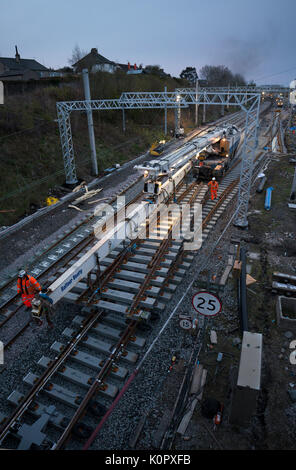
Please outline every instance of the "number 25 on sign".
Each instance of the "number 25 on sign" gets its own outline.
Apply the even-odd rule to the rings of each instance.
[[[222,304],[219,298],[213,294],[205,291],[202,291],[195,294],[192,299],[192,304],[194,308],[197,312],[201,314],[210,317],[215,316],[220,312],[222,308]]]

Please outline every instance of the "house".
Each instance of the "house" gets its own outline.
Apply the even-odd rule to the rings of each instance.
[[[85,68],[94,73],[100,71],[106,72],[113,73],[117,70],[120,70],[126,73],[142,73],[142,68],[134,67],[134,65],[129,64],[121,64],[110,60],[99,54],[97,48],[92,48],[90,53],[85,56],[72,65],[74,72],[79,73]]]
[[[22,59],[18,51],[17,46],[15,46],[16,52],[14,58],[0,57],[0,81],[11,80],[19,80],[26,81],[31,79],[35,80],[39,80],[41,78],[50,76],[50,72],[49,69],[33,59]]]
[[[73,64],[73,68],[76,73],[81,71],[85,68],[92,72],[103,71],[111,73],[114,73],[120,66],[114,62],[110,60],[99,54],[97,48],[92,48],[90,53],[85,56]]]

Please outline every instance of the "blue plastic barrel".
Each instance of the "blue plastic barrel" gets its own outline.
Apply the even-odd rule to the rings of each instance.
[[[272,192],[274,188],[273,187],[269,187],[269,189],[268,187],[266,191],[265,202],[265,208],[266,210],[270,210],[271,208],[271,202]]]

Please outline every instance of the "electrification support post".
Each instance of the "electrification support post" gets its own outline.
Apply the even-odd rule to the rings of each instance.
[[[196,81],[196,94],[195,99],[196,97],[195,112],[195,124],[197,127],[198,123],[198,105],[199,107],[198,102],[198,78]]]
[[[221,108],[221,115],[223,118],[224,114],[224,105],[222,105]]]
[[[248,225],[247,217],[251,186],[255,155],[255,153],[258,143],[258,139],[257,134],[259,125],[260,95],[258,95],[248,110],[243,105],[243,108],[246,113],[245,130],[245,135],[242,153],[242,159],[240,175],[240,179],[238,193],[238,199],[234,225],[245,229]]]
[[[178,105],[175,109],[175,136],[179,134],[180,127],[181,123],[181,112],[180,99],[180,95],[178,95],[177,94],[176,99]]]
[[[164,116],[165,119],[164,124],[164,134],[167,135],[167,105],[165,105]],[[165,98],[166,98],[167,88],[167,86],[165,86],[164,89],[165,94]]]
[[[204,102],[203,107],[203,123],[205,123],[206,119],[206,105]]]
[[[92,112],[91,106],[89,102],[91,101],[90,90],[89,82],[88,69],[83,69],[82,72],[83,81],[84,87],[85,99],[87,102],[87,108],[86,112],[87,114],[88,126],[90,145],[91,150],[92,168],[94,176],[98,176],[98,169],[96,151],[94,131]]]
[[[71,185],[77,184],[78,182],[76,171],[74,153],[73,143],[72,136],[70,118],[70,113],[65,107],[62,103],[57,103],[57,110],[58,120],[60,135],[62,150],[64,165],[66,180],[66,184]]]
[[[125,134],[126,128],[125,114],[125,110],[123,106],[122,108],[122,121],[123,131]]]

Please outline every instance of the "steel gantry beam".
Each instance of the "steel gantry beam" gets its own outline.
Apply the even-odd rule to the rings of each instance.
[[[274,87],[271,85],[261,85],[263,86],[250,87],[246,86],[230,87],[199,87],[199,90],[203,91],[212,92],[218,91],[219,92],[231,91],[232,92],[238,92],[269,93],[289,93],[290,89],[287,87],[282,87],[278,86]],[[176,91],[181,94],[186,94],[187,92],[191,93],[192,91],[196,92],[196,88],[177,88]]]
[[[124,112],[125,109],[162,109],[188,107],[188,103],[183,100],[177,101],[175,92],[161,92],[159,93],[123,93],[119,99],[107,100],[88,100],[61,102],[57,102],[57,112],[60,135],[65,172],[67,184],[74,184],[78,182],[76,171],[75,160],[70,117],[71,113],[75,111],[84,112],[106,110],[121,110]]]

